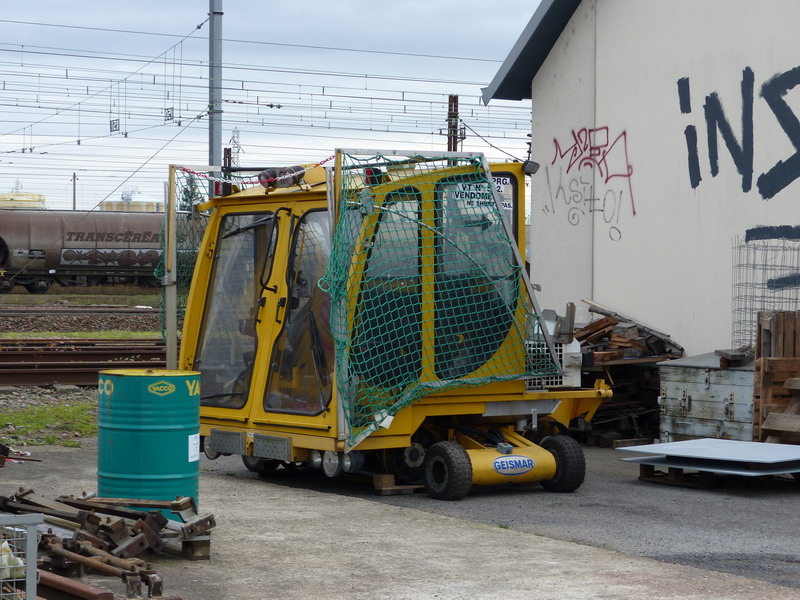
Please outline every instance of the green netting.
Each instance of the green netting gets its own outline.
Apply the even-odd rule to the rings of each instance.
[[[512,212],[497,209],[491,175],[484,170],[482,156],[359,156],[343,153],[338,187],[338,217],[329,265],[320,285],[331,294],[331,324],[335,345],[338,396],[348,427],[350,448],[387,423],[401,409],[429,394],[453,388],[526,377],[539,377],[558,373],[545,347],[542,342],[538,316],[528,310],[528,301],[512,246],[503,224],[504,217],[513,223]]]
[[[198,180],[197,175],[175,168],[175,194],[177,214],[176,219],[176,260],[178,333],[180,337],[193,272],[198,250],[202,240],[207,220],[205,216],[196,212],[193,207],[196,203],[206,201],[209,197],[207,182]],[[166,252],[165,233],[162,226],[161,237],[162,253],[154,274],[160,281],[164,277]],[[166,288],[163,288],[160,310],[161,335],[166,338],[164,309],[166,305],[165,296]]]

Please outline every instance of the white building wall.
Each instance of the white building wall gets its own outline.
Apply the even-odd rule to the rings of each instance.
[[[579,244],[581,265],[575,270],[583,276],[590,265],[593,300],[671,335],[690,355],[731,346],[732,247],[735,239],[755,227],[800,224],[800,158],[792,158],[800,143],[800,39],[793,31],[800,20],[800,1],[772,0],[758,3],[747,0],[601,0],[583,4],[563,35],[584,28],[587,10],[595,13],[596,27],[591,64],[596,76],[591,111],[575,93],[575,82],[586,79],[586,49],[581,45],[555,49],[533,83],[533,133],[543,167],[533,184],[533,218],[564,246]],[[593,190],[583,201],[593,211],[593,249],[584,252],[586,231],[542,213],[547,200],[546,176],[564,168],[572,178],[593,179]],[[572,132],[588,128],[590,144],[573,145],[572,153],[553,161],[556,139],[563,149]],[[564,281],[555,264],[540,279],[545,290]],[[540,254],[544,236],[538,239],[533,228],[532,255]],[[718,151],[717,176],[712,175],[712,147],[715,139]],[[546,85],[556,74],[573,85]],[[697,138],[694,180],[689,168],[694,152],[693,133]],[[561,264],[571,267],[576,258],[571,255]],[[748,104],[752,100],[752,126]]]
[[[576,122],[591,128],[594,122],[595,73],[594,62],[595,39],[594,0],[587,0],[579,7],[570,25],[563,33],[533,82],[533,111],[532,156],[542,167],[531,179],[532,210],[529,237],[531,280],[542,288],[537,296],[541,307],[555,309],[562,315],[567,301],[579,304],[581,299],[592,296],[592,221],[582,200],[586,189],[585,177],[592,178],[591,171],[582,175],[571,173],[562,165],[550,165],[555,152],[554,139],[562,139],[569,145],[569,135]],[[566,106],[550,100],[556,98],[567,100]]]

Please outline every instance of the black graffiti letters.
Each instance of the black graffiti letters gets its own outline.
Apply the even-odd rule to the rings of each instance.
[[[773,112],[778,122],[796,150],[800,151],[800,122],[784,98],[789,91],[800,83],[800,66],[776,76],[763,84],[761,94]],[[757,186],[763,198],[767,199],[773,197],[800,176],[800,153],[796,152],[784,161],[780,161],[768,171],[760,176],[757,181]]]
[[[722,101],[716,91],[706,95],[703,111],[706,128],[708,154],[711,176],[716,177],[719,173],[719,138],[721,137],[741,178],[742,191],[746,193],[752,190],[754,163],[754,74],[750,66],[742,70],[741,93],[741,134],[738,138],[724,109]],[[772,198],[800,177],[800,121],[784,98],[787,93],[800,83],[800,66],[789,71],[776,75],[761,86],[760,95],[770,108],[776,119],[797,152],[785,160],[778,161],[775,165],[757,178],[756,184],[761,197],[765,199]],[[694,125],[687,125],[684,131],[687,151],[689,183],[693,189],[698,187],[702,180],[700,165],[697,130]],[[689,77],[677,80],[679,106],[682,114],[692,114]]]
[[[749,192],[752,186],[753,164],[753,99],[754,77],[752,70],[748,67],[743,72],[741,88],[742,92],[742,140],[740,145],[737,141],[731,126],[726,117],[718,95],[715,91],[707,96],[704,108],[707,130],[709,157],[712,176],[716,177],[719,172],[718,136],[717,131],[721,134],[730,153],[738,172],[742,175],[742,192]]]
[[[702,180],[700,172],[697,139],[697,132],[694,125],[688,125],[685,129],[684,133],[687,145],[688,159],[688,166],[691,188],[697,188]],[[685,114],[691,113],[691,103],[689,79],[687,78],[678,79],[678,89],[681,112]]]

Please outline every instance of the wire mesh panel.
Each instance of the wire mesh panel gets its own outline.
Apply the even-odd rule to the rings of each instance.
[[[199,173],[180,168],[174,168],[175,185],[174,196],[176,204],[176,268],[177,290],[177,314],[178,332],[180,336],[190,286],[197,254],[205,229],[207,218],[195,210],[194,206],[209,199],[210,195],[206,173]],[[155,275],[159,280],[163,278],[165,271],[166,252],[162,252],[160,260],[155,270]],[[164,313],[166,301],[162,298],[161,307],[161,322],[162,336],[164,336],[166,319]],[[162,226],[161,236],[162,248],[166,248],[165,233]]]
[[[521,283],[521,273],[494,197],[491,175],[484,169],[482,155],[449,154],[432,156],[385,154],[358,155],[342,152],[334,188],[338,198],[337,222],[330,261],[321,285],[331,294],[331,328],[335,345],[338,396],[349,430],[350,447],[391,420],[400,409],[429,394],[455,388],[525,377],[555,374],[557,370],[545,348],[534,358],[526,350],[526,340],[540,338],[539,316],[530,312]]]
[[[43,522],[42,515],[33,514],[31,515],[0,515],[0,600],[19,600],[36,597],[37,532],[36,525]]]
[[[800,309],[800,241],[789,239],[745,239],[737,238],[734,243],[733,252],[733,283],[732,306],[733,314],[732,341],[734,348],[755,344],[757,313],[764,310],[791,311]]]

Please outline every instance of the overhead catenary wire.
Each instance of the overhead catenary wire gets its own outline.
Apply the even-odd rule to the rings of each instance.
[[[140,71],[148,65],[151,64],[159,58],[157,57],[147,62],[138,69],[127,76],[123,80],[134,75]],[[208,21],[208,17],[203,22],[196,27],[193,31],[186,35],[180,40],[182,41],[187,38],[194,34],[197,30],[201,29],[204,24]],[[92,97],[110,89],[107,87],[100,90],[91,96]],[[14,132],[10,132],[6,133],[0,132],[0,137],[9,133],[16,133]],[[47,117],[37,122],[37,124],[45,121]],[[75,104],[80,106],[80,102]]]
[[[222,38],[223,42],[276,46],[320,50],[401,56],[408,57],[434,58],[439,59],[498,63],[502,60],[476,57],[452,56],[392,51],[373,49],[361,49],[341,47],[277,42],[271,42],[260,40],[245,40],[230,38]],[[174,34],[159,32],[148,32],[110,28],[105,28],[40,22],[0,19],[0,22],[22,25],[27,25],[96,31],[107,33],[120,33],[140,35],[172,37],[180,37],[179,34]],[[196,27],[201,29],[202,24]]]
[[[170,137],[173,128],[206,106],[205,60],[196,60],[185,50],[204,38],[185,37],[154,57],[126,53],[116,48],[111,52],[48,46],[25,46],[25,60],[13,60],[22,46],[7,38],[0,45],[0,116],[7,131],[0,130],[0,190],[9,178],[36,172],[35,184],[63,191],[62,177],[78,169],[85,174],[81,185],[98,190],[143,160],[150,149]],[[502,147],[520,153],[526,141],[521,134],[529,129],[529,112],[516,105],[499,103],[489,108],[481,104],[476,81],[386,73],[359,73],[350,68],[336,69],[225,63],[223,128],[239,130],[250,159],[262,164],[290,164],[319,158],[319,151],[354,143],[361,146],[433,149],[444,144],[439,132],[444,125],[447,95],[453,90],[461,94],[464,115],[478,135],[466,141],[471,150],[489,150],[490,159]],[[171,163],[203,163],[205,127],[202,121],[191,120],[184,135],[171,141]],[[150,164],[137,172],[136,182],[151,191],[160,189],[164,167]],[[164,121],[164,109],[174,106],[174,122]],[[120,132],[109,131],[109,120],[120,119]],[[76,169],[74,159],[80,155],[83,165]],[[13,174],[3,167],[14,160]],[[416,58],[446,58],[420,54]]]

